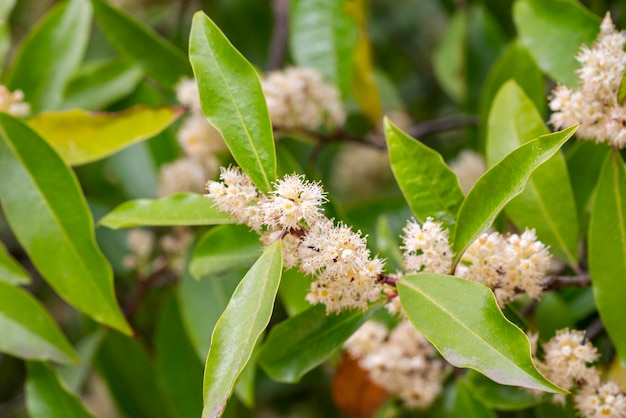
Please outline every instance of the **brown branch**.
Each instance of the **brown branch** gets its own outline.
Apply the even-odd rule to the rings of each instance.
[[[138,280],[138,284],[133,293],[128,298],[123,306],[122,311],[126,319],[129,320],[138,309],[144,297],[149,290],[156,287],[161,280],[167,283],[172,282],[177,278],[170,269],[168,263],[166,262],[156,270],[146,277]]]
[[[585,335],[585,338],[590,340],[594,338],[602,332],[604,331],[604,325],[601,319],[601,318],[598,317],[587,327]]]
[[[477,126],[479,123],[479,118],[475,115],[458,114],[438,119],[419,123],[409,130],[410,135],[415,138],[421,138],[433,134],[446,131],[458,129],[468,126]]]
[[[295,136],[302,135],[315,140],[319,148],[331,142],[338,142],[353,143],[374,148],[383,150],[387,149],[386,139],[381,135],[364,138],[355,137],[344,130],[339,130],[326,134],[311,130],[305,129],[283,130],[277,129],[275,133]],[[478,117],[473,115],[460,114],[439,119],[419,123],[413,126],[408,132],[414,138],[422,138],[437,133],[461,128],[467,126],[474,126],[478,124]],[[320,152],[317,149],[314,154]],[[312,159],[315,160],[315,155]]]
[[[572,276],[568,276],[552,275],[547,277],[542,280],[542,286],[545,291],[555,290],[566,287],[587,287],[591,284],[591,280],[589,274],[581,274],[583,275]]]
[[[272,9],[274,17],[274,21],[268,57],[267,70],[270,71],[276,70],[281,68],[285,59],[289,27],[289,0],[272,0]]]

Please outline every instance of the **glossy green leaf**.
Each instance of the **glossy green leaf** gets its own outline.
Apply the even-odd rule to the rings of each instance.
[[[113,7],[103,0],[91,0],[97,23],[113,46],[121,53],[141,65],[145,72],[151,76],[164,87],[171,88],[184,76],[191,76],[189,63],[183,52],[161,37],[150,28],[142,24],[120,10]]]
[[[97,321],[128,334],[132,332],[118,306],[113,289],[113,278],[111,266],[96,245],[92,218],[75,176],[51,147],[24,123],[0,112],[0,179],[0,201],[8,222],[20,243],[37,269],[57,293],[68,302]]]
[[[467,86],[465,70],[466,39],[468,22],[467,13],[459,9],[451,18],[433,57],[433,63],[435,75],[444,91],[458,103],[463,102],[467,96]]]
[[[64,99],[61,108],[65,110],[78,108],[92,111],[101,110],[127,96],[135,90],[143,77],[144,72],[140,65],[125,59],[116,58],[111,60],[84,65],[79,73],[74,76],[67,86]]]
[[[602,321],[621,360],[622,364],[626,364],[626,312],[624,308],[624,295],[626,291],[626,170],[620,154],[617,150],[613,150],[605,159],[595,192],[589,225],[588,246],[588,253],[589,269],[592,281],[596,305]]]
[[[459,185],[458,179],[446,164],[439,153],[407,135],[385,117],[384,128],[389,150],[392,171],[415,217],[422,222],[428,217],[433,217],[444,222],[453,234],[454,220],[460,207],[464,197]]]
[[[184,326],[200,361],[205,361],[211,344],[211,337],[214,327],[227,305],[235,289],[246,272],[236,271],[221,277],[211,276],[199,281],[195,280],[188,274],[183,274],[178,295],[179,305]]]
[[[344,97],[351,91],[352,62],[357,40],[357,25],[346,9],[346,0],[290,0],[290,36],[289,40],[290,50],[296,64],[301,67],[315,68],[321,71],[327,79],[336,84]]]
[[[197,12],[194,16],[191,31],[189,54],[200,93],[200,98],[204,114],[222,135],[237,163],[250,177],[254,183],[262,192],[267,193],[272,189],[271,182],[276,178],[276,155],[272,129],[267,108],[257,73],[253,66],[237,51],[220,30],[203,12]]]
[[[168,418],[176,416],[157,383],[157,377],[155,369],[147,352],[138,339],[132,339],[117,333],[110,333],[104,339],[96,357],[96,366],[107,385],[110,393],[119,409],[126,417],[141,418],[151,418],[156,417]]]
[[[575,201],[564,156],[558,151],[553,157],[537,168],[528,181],[526,188],[506,206],[506,213],[519,229],[535,228],[539,240],[550,246],[550,251],[573,267],[578,265],[578,221]],[[533,103],[513,79],[504,84],[494,99],[488,121],[486,158],[488,166],[492,166],[522,144],[549,132]]]
[[[210,225],[234,223],[236,221],[217,209],[212,200],[201,195],[190,193],[178,193],[157,199],[139,199],[126,202],[120,205],[100,220],[98,224],[114,229],[141,226],[166,226],[189,225]]]
[[[480,95],[479,108],[479,113],[481,121],[487,121],[489,112],[492,107],[493,100],[504,83],[512,78],[523,89],[526,94],[532,101],[541,114],[545,114],[546,108],[546,104],[545,81],[542,73],[526,49],[520,45],[519,40],[513,40],[493,65],[486,79]],[[484,149],[486,138],[486,123],[482,123],[479,127],[481,131],[480,145],[480,149]]]
[[[480,372],[498,383],[523,387],[556,393],[567,393],[553,384],[537,371],[531,358],[530,344],[524,333],[504,316],[498,307],[492,291],[488,288],[475,282],[453,276],[434,274],[407,275],[399,281],[397,286],[401,303],[410,320],[421,333],[433,344],[446,360],[457,367],[470,368]]]
[[[338,314],[326,314],[325,305],[316,305],[288,319],[272,328],[268,337],[261,349],[259,356],[259,363],[261,367],[273,380],[292,383],[299,381],[305,374],[325,361],[374,313],[375,308],[366,313],[358,310],[345,311]]]
[[[189,267],[189,271],[193,277],[199,280],[208,275],[219,274],[237,268],[248,267],[254,263],[262,253],[263,248],[258,235],[245,225],[224,225],[213,228],[204,235],[195,246]]]
[[[20,46],[8,77],[8,83],[10,90],[21,89],[24,93],[26,102],[30,103],[32,112],[36,113],[42,110],[54,110],[61,104],[64,90],[69,79],[82,60],[87,44],[91,27],[92,10],[88,0],[72,0],[59,5],[49,12],[41,22],[31,30]]]
[[[171,297],[167,301],[162,311],[155,337],[156,365],[156,372],[166,398],[172,406],[176,417],[183,418],[196,418],[200,415],[202,408],[202,376],[203,366],[196,354],[184,329],[175,298]]]
[[[269,322],[281,277],[282,269],[282,242],[277,241],[269,246],[240,282],[222,315],[215,326],[211,340],[211,345],[206,361],[204,379],[204,401],[203,418],[221,416],[236,382],[239,376],[248,362],[259,337]]]
[[[490,408],[502,411],[515,411],[522,410],[537,405],[546,401],[546,395],[538,392],[531,392],[522,388],[498,384],[487,378],[482,374],[474,372],[470,372],[467,376],[468,385],[474,397]]]
[[[289,316],[294,316],[310,308],[311,304],[306,299],[306,295],[308,294],[311,282],[311,278],[297,268],[292,268],[284,271],[279,290],[279,297],[286,311]]]
[[[455,260],[459,259],[465,249],[478,237],[490,227],[495,218],[506,205],[510,201],[523,191],[530,176],[537,167],[549,160],[572,135],[577,129],[577,125],[564,130],[540,137],[524,144],[509,154],[485,173],[477,182],[467,196],[461,207],[457,216],[457,226],[454,243]]]
[[[178,118],[185,110],[181,107],[163,106],[155,108],[139,105],[123,111],[115,113],[93,113],[78,109],[59,112],[44,112],[28,121],[29,125],[53,146],[66,162],[71,165],[77,165],[95,161],[104,158],[133,144],[154,136],[163,130]]]
[[[454,418],[496,418],[497,416],[495,412],[487,407],[482,401],[475,396],[473,389],[465,380],[459,380],[457,383],[456,392],[454,400],[453,411],[451,415]]]
[[[521,44],[528,50],[540,68],[557,82],[573,87],[579,83],[575,70],[581,65],[574,59],[583,44],[590,46],[599,31],[600,25],[600,19],[587,10],[578,2],[571,0],[517,0],[513,8],[513,16]]]
[[[7,251],[2,242],[0,242],[0,281],[1,281],[15,285],[26,284],[30,283],[30,276],[26,271]]]
[[[592,197],[601,169],[604,160],[610,149],[608,146],[596,144],[591,141],[577,141],[567,150],[566,157],[567,163],[572,186],[575,198],[579,223],[581,231],[587,231]]]
[[[62,383],[53,368],[43,363],[33,362],[27,362],[27,368],[28,374],[25,388],[26,396],[26,406],[30,417],[35,418],[93,418],[94,416],[86,409],[77,396],[70,392]]]
[[[0,280],[0,333],[0,351],[20,358],[34,360],[50,360],[62,363],[75,363],[78,359],[73,349],[59,328],[43,306],[32,296],[24,290]]]

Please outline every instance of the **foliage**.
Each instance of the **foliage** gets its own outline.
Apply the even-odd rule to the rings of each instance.
[[[570,122],[572,105],[584,101],[589,84],[590,46],[615,32],[602,17],[608,7],[617,28],[626,26],[626,8],[619,2],[536,0],[454,2],[443,0],[285,0],[236,2],[120,0],[0,1],[0,400],[0,417],[103,416],[152,417],[344,416],[367,417],[447,416],[596,416],[586,400],[596,388],[614,417],[626,415],[626,318],[621,304],[626,290],[626,172],[621,149],[626,142],[626,58],[593,94],[609,93],[593,108],[614,112],[594,120],[595,133],[606,124],[610,137],[589,137],[589,112],[581,116],[582,127]],[[575,376],[561,374],[553,347],[561,343],[580,354]]]

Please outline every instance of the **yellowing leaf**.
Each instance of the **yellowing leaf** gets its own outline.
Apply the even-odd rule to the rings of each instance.
[[[177,119],[183,112],[183,108],[170,106],[150,107],[138,105],[118,113],[95,113],[77,109],[60,112],[48,112],[42,113],[29,120],[29,125],[49,143],[53,146],[66,162],[71,165],[78,165],[104,158],[126,147],[156,135]]]
[[[377,124],[381,118],[382,112],[382,107],[380,95],[374,77],[371,48],[367,32],[367,15],[368,13],[366,0],[351,0],[346,3],[348,11],[356,20],[358,28],[358,35],[353,58],[353,66],[352,89],[355,99],[363,111],[373,124]]]

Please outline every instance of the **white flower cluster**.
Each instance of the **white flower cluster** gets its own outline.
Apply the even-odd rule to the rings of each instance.
[[[446,363],[438,357],[435,348],[413,326],[409,321],[405,320],[389,332],[385,326],[373,321],[368,321],[354,334],[347,340],[344,346],[351,356],[356,359],[361,367],[368,372],[371,380],[392,394],[401,399],[407,408],[428,408],[442,391],[442,382],[446,374]]]
[[[557,128],[563,128],[580,123],[580,127],[576,134],[580,138],[597,142],[606,142],[612,146],[622,148],[626,145],[626,108],[618,103],[617,94],[620,83],[626,67],[626,53],[624,49],[626,42],[626,32],[616,30],[608,12],[602,23],[600,33],[591,48],[583,46],[576,58],[583,66],[577,71],[581,84],[579,88],[569,88],[560,84],[553,92],[550,107],[553,111],[550,121]]]
[[[452,267],[453,253],[450,247],[448,237],[448,230],[443,230],[441,222],[435,222],[430,217],[421,225],[414,220],[408,221],[404,229],[405,234],[402,238],[403,242],[401,249],[403,249],[403,258],[405,271],[409,274],[424,272],[442,274],[449,274]]]
[[[534,230],[526,230],[520,235],[512,234],[505,237],[498,233],[484,234],[468,247],[456,268],[455,275],[473,280],[492,288],[500,305],[507,304],[518,292],[525,292],[533,298],[540,298],[542,291],[541,279],[545,277],[550,265],[551,256],[547,248],[542,242],[538,241]]]
[[[219,165],[217,154],[226,150],[226,145],[218,131],[207,120],[202,112],[197,84],[194,79],[182,79],[177,86],[177,98],[179,102],[189,108],[190,114],[184,121],[178,133],[178,141],[183,151],[184,156],[176,161],[162,165],[159,175],[159,195],[163,196],[178,192],[203,192],[206,180],[217,174]]]
[[[584,418],[626,418],[626,397],[613,382],[601,382],[600,373],[592,364],[600,357],[597,350],[589,341],[585,341],[585,331],[563,329],[557,331],[556,335],[543,345],[544,356],[543,361],[535,360],[539,369],[546,377],[559,386],[569,390],[575,390],[574,405]],[[564,396],[555,395],[554,399],[558,402],[564,403]]]
[[[213,198],[220,210],[229,214],[263,235],[261,240],[267,244],[277,239],[283,239],[283,254],[284,264],[287,268],[299,265],[301,270],[315,277],[306,299],[313,304],[323,303],[329,313],[352,308],[366,309],[368,302],[380,300],[382,287],[376,282],[383,269],[383,261],[376,257],[372,258],[360,231],[355,232],[343,224],[336,225],[323,215],[321,206],[326,200],[324,191],[319,184],[306,181],[303,175],[289,175],[275,183],[275,187],[269,196],[262,194],[253,184],[249,177],[236,168],[222,168],[219,182],[212,181],[207,185],[209,197]]]
[[[507,304],[517,293],[524,292],[534,298],[540,298],[543,289],[541,282],[550,266],[551,256],[544,244],[538,241],[534,230],[527,230],[520,235],[512,234],[505,236],[498,233],[484,234],[471,244],[463,254],[454,272],[452,270],[453,253],[449,243],[448,230],[443,228],[441,222],[436,222],[430,217],[421,225],[413,220],[407,222],[402,238],[403,260],[405,271],[409,274],[423,272],[427,273],[450,274],[476,281],[492,288],[500,305]],[[392,312],[399,310],[392,303],[390,307]]]
[[[0,112],[4,112],[17,117],[24,117],[29,115],[30,111],[30,107],[28,103],[24,103],[24,93],[20,90],[15,90],[14,92],[10,92],[5,85],[0,85]]]
[[[331,84],[324,82],[322,75],[319,71],[312,69],[291,67],[281,71],[269,72],[261,81],[262,87],[266,100],[271,120],[274,127],[278,129],[302,129],[313,130],[323,127],[328,130],[332,130],[342,125],[345,119],[345,114],[338,90]]]

